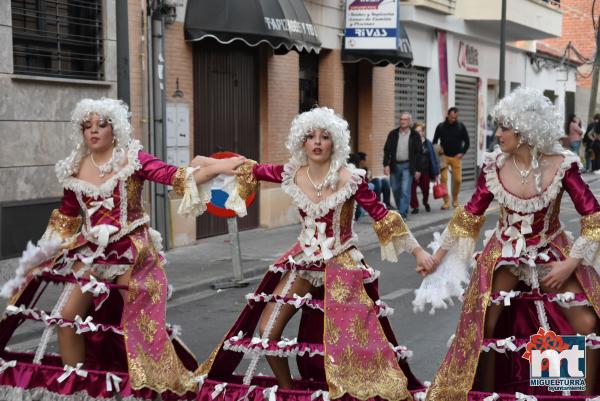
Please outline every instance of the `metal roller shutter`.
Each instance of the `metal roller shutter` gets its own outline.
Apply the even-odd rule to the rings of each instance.
[[[456,75],[455,90],[455,106],[459,109],[458,120],[464,124],[468,132],[470,141],[470,147],[463,159],[462,166],[462,179],[467,182],[475,180],[477,164],[477,126],[478,104],[478,83],[477,78],[464,76]]]
[[[426,122],[427,86],[427,69],[415,67],[410,68],[400,67],[396,67],[395,78],[395,122],[399,122],[400,113],[407,111],[412,115],[413,121]]]

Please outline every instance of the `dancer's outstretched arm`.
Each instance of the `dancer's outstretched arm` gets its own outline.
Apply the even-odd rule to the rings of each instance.
[[[368,184],[364,179],[358,186],[355,196],[356,200],[375,221],[373,226],[378,236],[381,245],[382,259],[397,262],[397,255],[405,251],[409,252],[416,258],[418,270],[428,269],[432,269],[434,264],[434,258],[420,246],[399,213],[389,210],[378,200],[375,192],[368,188]]]

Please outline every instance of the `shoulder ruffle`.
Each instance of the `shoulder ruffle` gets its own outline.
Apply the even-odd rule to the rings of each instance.
[[[563,154],[564,158],[552,182],[542,193],[531,198],[526,199],[518,197],[507,191],[503,186],[498,176],[498,160],[502,153],[499,149],[484,155],[484,163],[483,168],[485,172],[486,183],[487,187],[499,203],[514,211],[521,213],[532,213],[540,210],[546,207],[555,199],[562,188],[562,180],[567,170],[575,163],[582,169],[579,157],[570,151],[565,151]]]
[[[351,171],[351,176],[347,183],[341,188],[318,203],[312,202],[300,188],[295,184],[294,179],[300,165],[290,162],[284,165],[282,188],[283,192],[290,196],[297,207],[313,218],[318,218],[324,216],[330,211],[350,198],[356,193],[359,185],[363,180],[365,175],[365,171],[360,169],[353,168],[350,166],[345,166]]]
[[[120,170],[100,186],[97,186],[72,176],[65,178],[61,183],[65,189],[69,189],[75,192],[94,198],[111,196],[118,182],[128,178],[142,167],[139,157],[139,153],[143,147],[138,140],[131,140],[127,148],[127,164]]]

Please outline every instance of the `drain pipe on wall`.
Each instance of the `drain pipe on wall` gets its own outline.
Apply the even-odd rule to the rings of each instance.
[[[149,143],[151,153],[161,160],[166,160],[166,126],[165,122],[166,110],[166,103],[165,98],[166,94],[165,71],[164,40],[165,17],[162,12],[164,1],[148,1],[148,33],[149,61],[148,65],[149,89],[148,103],[150,123],[150,139]],[[160,232],[163,239],[165,249],[169,249],[171,245],[169,218],[169,210],[168,191],[164,185],[152,183],[151,188],[152,210],[152,223],[156,230]]]

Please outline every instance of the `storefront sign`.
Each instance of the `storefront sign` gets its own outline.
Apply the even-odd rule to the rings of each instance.
[[[477,48],[473,46],[460,41],[458,49],[458,56],[457,60],[459,68],[460,68],[472,73],[476,73],[479,72],[479,64],[478,60],[479,56],[479,52]]]
[[[268,17],[264,17],[265,25],[267,30],[274,31],[285,31],[291,34],[301,34],[308,35],[312,36],[316,38],[317,34],[316,30],[313,24],[308,23],[295,20],[275,18]]]
[[[407,47],[407,51],[410,51],[410,42],[406,39],[398,39],[398,33],[399,29],[398,24],[398,0],[346,0],[345,44],[345,48],[349,50],[370,49],[398,49],[403,47]]]

